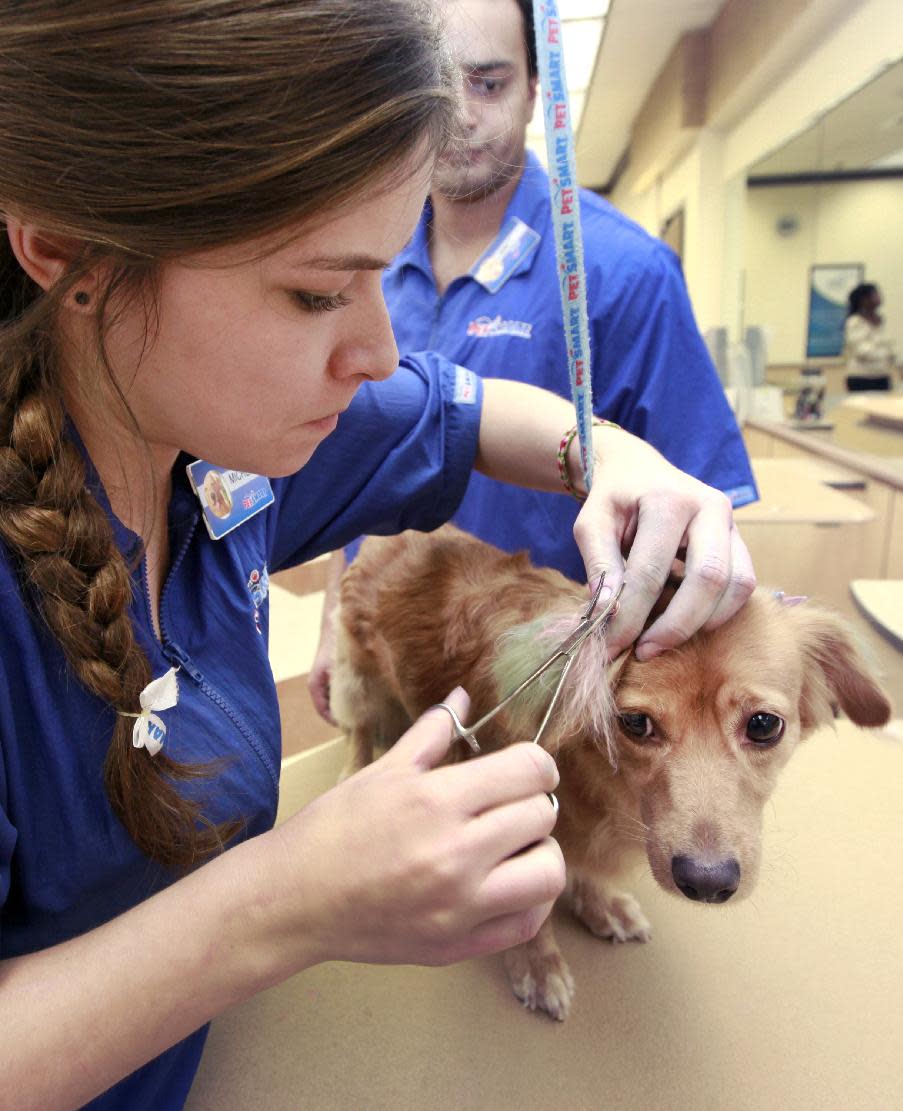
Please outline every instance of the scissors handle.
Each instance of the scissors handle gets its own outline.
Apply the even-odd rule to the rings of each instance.
[[[465,740],[476,754],[480,752],[479,744],[471,731],[464,726],[456,712],[449,704],[442,702],[432,708],[444,709],[451,717],[456,736],[460,739]],[[554,793],[546,793],[556,815],[559,810],[559,803]],[[548,719],[551,709],[551,705],[544,721]]]
[[[569,672],[580,649],[592,633],[603,627],[612,614],[616,612],[624,583],[597,616],[593,616],[603,587],[605,575],[603,574],[585,611],[582,615],[576,629],[527,677],[470,727],[464,725],[454,709],[445,702],[436,705],[446,711],[451,717],[456,737],[465,741],[475,754],[481,751],[475,734],[530,685],[538,679],[558,661],[563,660],[564,664],[543,717],[532,742],[539,744],[557,704]],[[550,802],[557,814],[559,805],[555,794],[547,794]]]
[[[457,739],[462,739],[466,741],[474,753],[479,753],[481,750],[472,729],[469,730],[461,721],[455,710],[448,703],[442,702],[431,708],[433,708],[445,710],[451,718]]]

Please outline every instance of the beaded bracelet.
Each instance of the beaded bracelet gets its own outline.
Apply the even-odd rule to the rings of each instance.
[[[578,426],[575,425],[565,433],[561,440],[557,454],[557,460],[560,478],[567,492],[578,501],[582,502],[586,500],[586,495],[580,493],[573,485],[568,475],[567,458],[568,452],[573,441],[578,432]],[[593,418],[592,427],[605,426],[617,428],[622,427],[611,421],[599,418]]]

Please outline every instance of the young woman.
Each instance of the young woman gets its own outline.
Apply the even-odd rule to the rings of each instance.
[[[860,283],[848,295],[848,312],[844,328],[844,351],[847,361],[847,369],[850,374],[871,375],[891,374],[895,367],[895,355],[892,342],[886,335],[883,316],[880,312],[882,299],[879,287],[873,283]]]
[[[18,1107],[181,1107],[197,1066],[207,1021],[227,1006],[322,959],[443,963],[509,946],[536,932],[565,881],[546,793],[558,780],[551,758],[530,744],[456,766],[438,767],[452,739],[445,713],[428,712],[388,755],[273,831],[280,756],[278,709],[266,651],[265,576],[370,532],[433,527],[452,514],[472,469],[542,489],[560,490],[555,450],[573,415],[560,399],[508,382],[485,383],[429,353],[399,361],[380,292],[380,270],[404,244],[419,216],[435,156],[454,121],[454,84],[427,7],[408,0],[37,0],[0,0],[0,207],[5,225],[0,256],[0,1064],[0,1104]],[[597,475],[576,532],[591,580],[608,568],[612,586],[628,575],[614,646],[635,640],[676,552],[686,549],[687,582],[646,637],[649,654],[728,618],[752,590],[753,574],[724,497],[677,471],[635,438],[608,426],[596,430]],[[199,523],[205,485],[185,472],[199,458],[243,482],[249,473],[271,477],[275,501],[218,540]],[[467,695],[456,690],[449,700],[465,716]]]

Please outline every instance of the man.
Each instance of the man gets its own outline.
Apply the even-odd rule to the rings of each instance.
[[[383,288],[400,351],[433,349],[486,377],[504,377],[533,383],[569,396],[568,361],[558,290],[557,264],[546,173],[524,144],[537,93],[537,70],[531,0],[444,0],[443,9],[452,52],[464,78],[463,132],[437,166],[428,203],[414,236],[387,273]],[[588,292],[593,400],[596,414],[619,424],[651,443],[675,465],[727,493],[736,506],[756,499],[757,493],[742,439],[695,322],[675,254],[593,193],[580,191]],[[534,560],[580,580],[585,574],[571,534],[579,506],[571,497],[556,498],[504,485],[474,473],[455,521],[460,527],[506,550],[529,549]],[[345,561],[338,555],[331,566],[320,646],[310,678],[311,692],[320,714],[328,715],[332,598]]]

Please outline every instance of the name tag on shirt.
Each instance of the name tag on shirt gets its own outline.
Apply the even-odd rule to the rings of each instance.
[[[490,293],[495,293],[502,287],[521,262],[535,250],[541,237],[536,231],[516,216],[512,216],[504,224],[498,236],[482,256],[475,263],[468,273]]]
[[[275,498],[269,479],[265,476],[218,467],[203,460],[197,460],[186,467],[191,485],[201,504],[204,522],[211,539],[220,539],[272,504]]]

